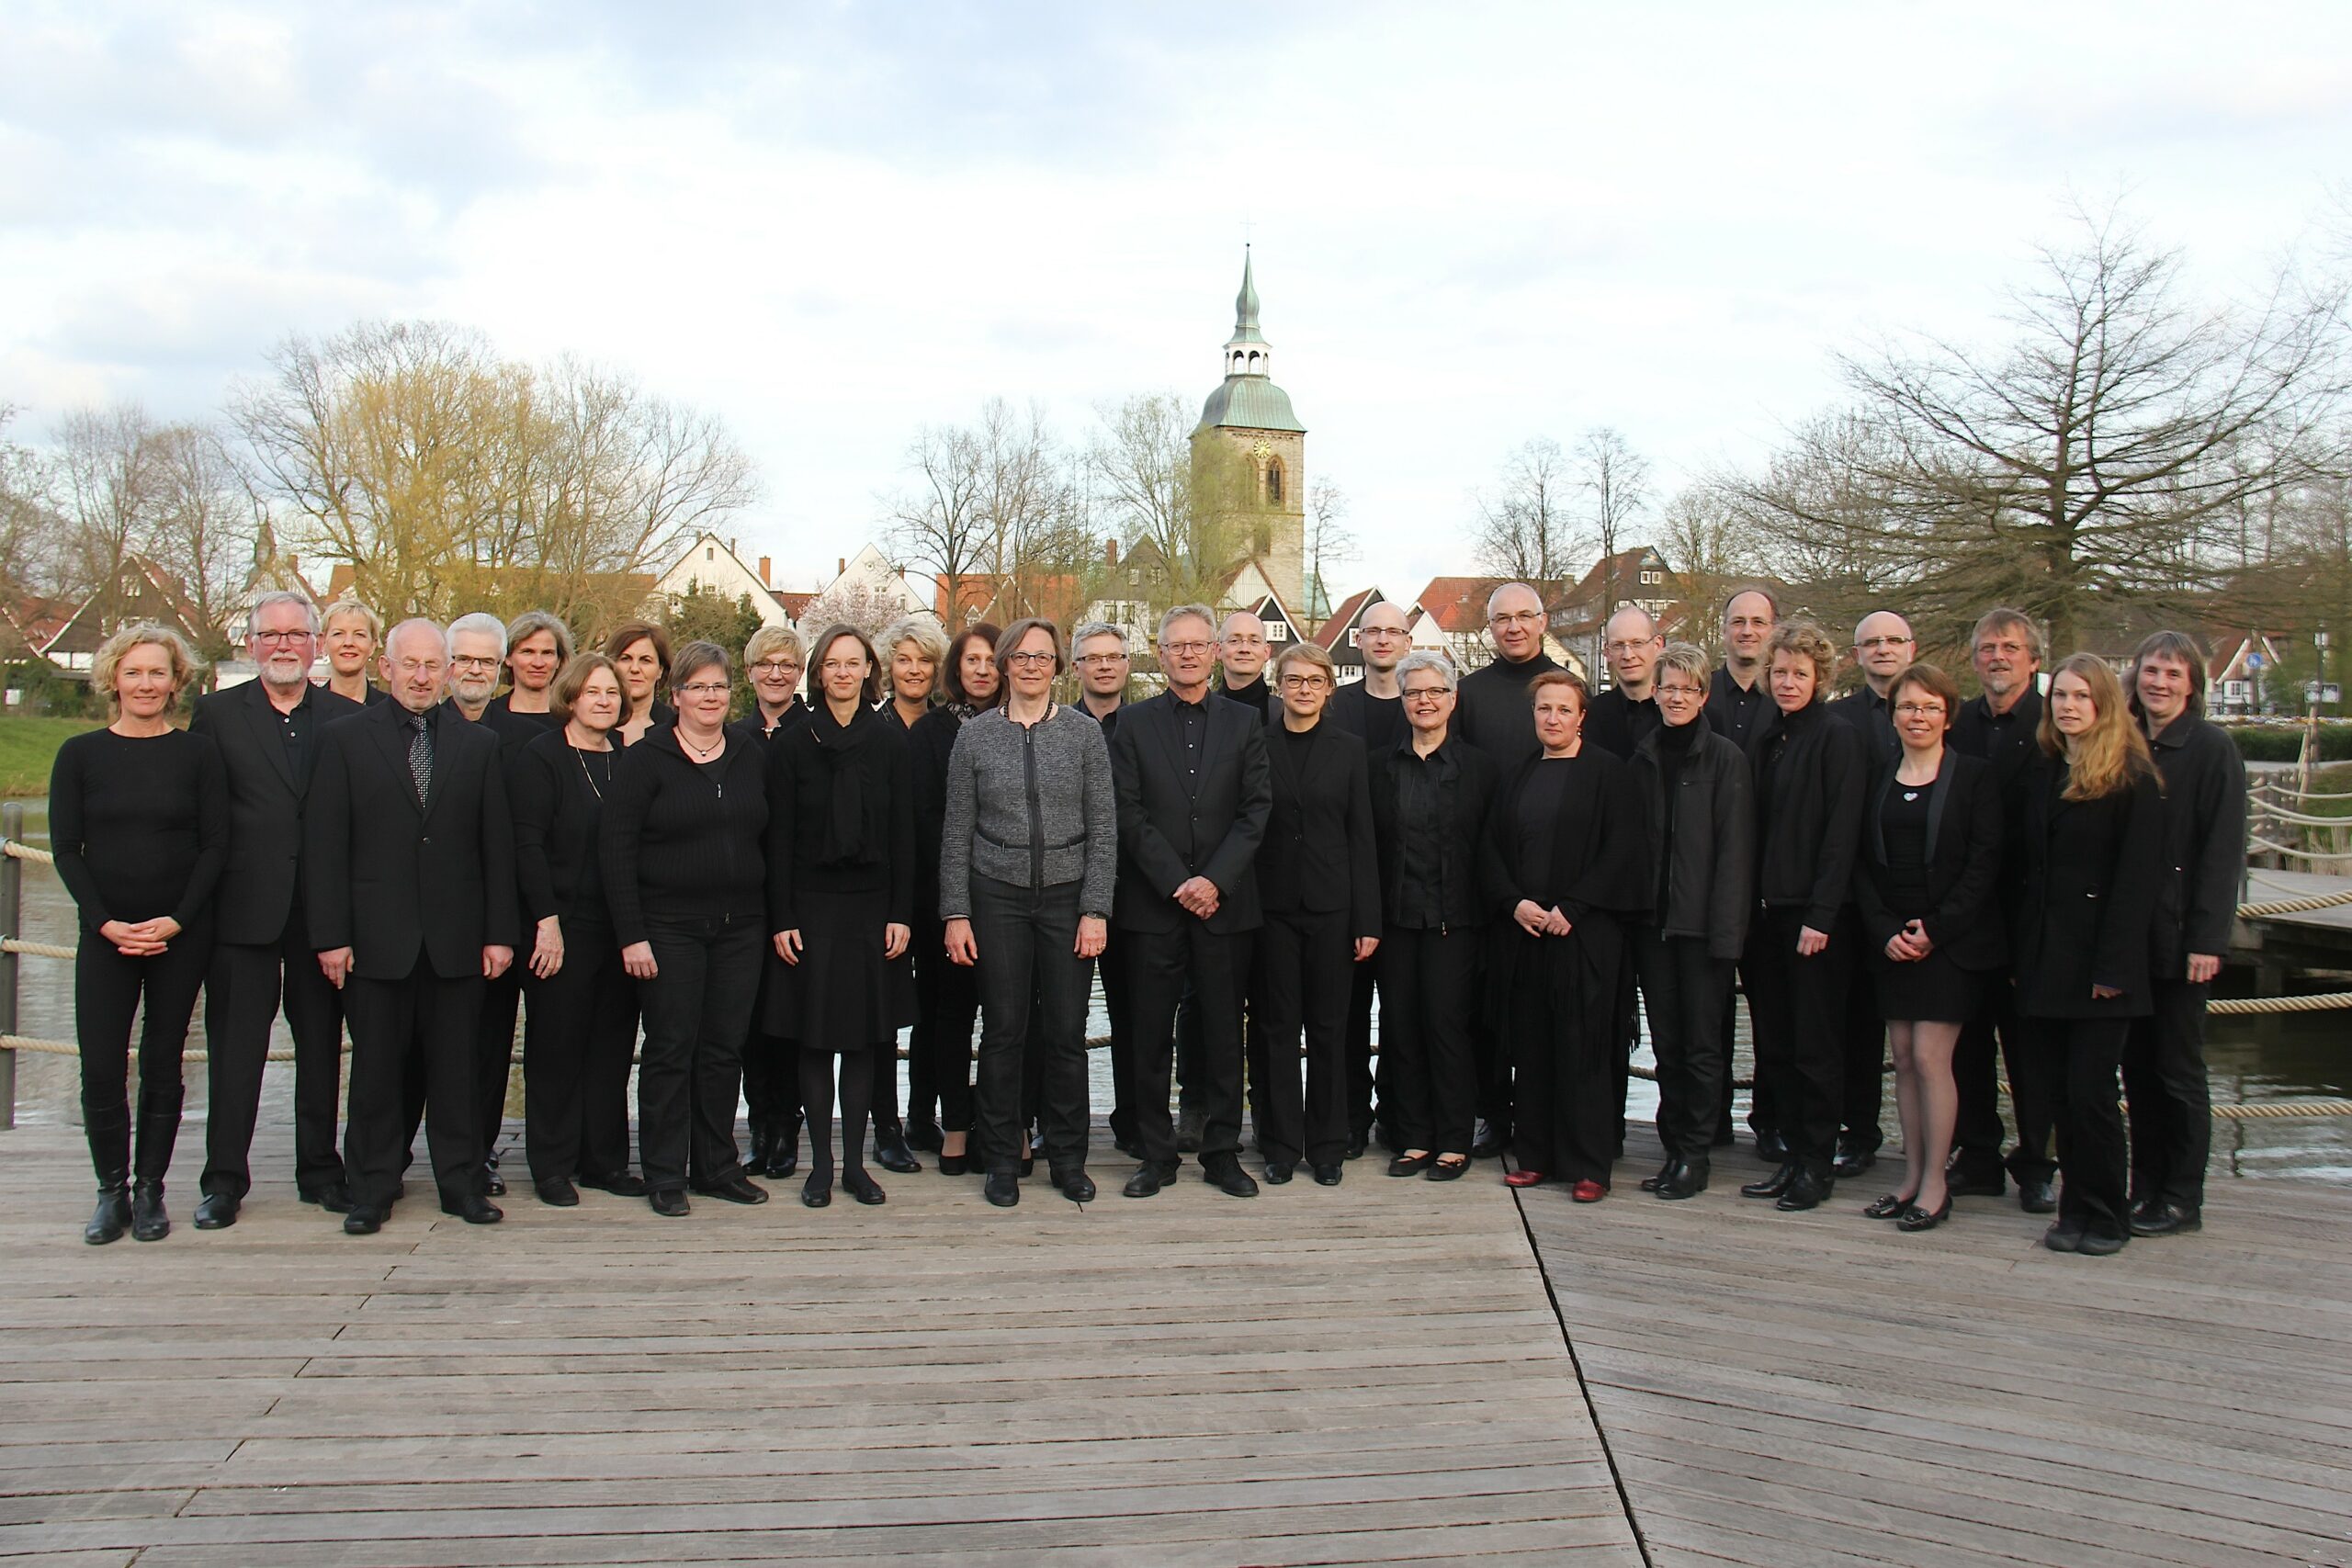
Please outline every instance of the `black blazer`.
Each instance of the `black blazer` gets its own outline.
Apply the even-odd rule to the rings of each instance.
[[[1894,908],[1882,814],[1896,783],[1896,767],[1882,768],[1865,812],[1865,848],[1855,882],[1856,898],[1873,956],[1883,954],[1886,944],[1916,914],[1935,947],[1962,969],[1982,971],[2001,967],[2008,950],[1998,898],[2003,866],[2004,813],[1999,782],[1991,763],[1947,747],[1936,779],[1928,790],[1927,882],[1933,907],[1926,915]]]
[[[1863,737],[1871,770],[1894,764],[1902,755],[1902,741],[1894,728],[1891,699],[1882,697],[1866,682],[1849,694],[1826,704],[1829,712],[1852,727]]]
[[[2018,1011],[2026,1016],[2070,1019],[2146,1016],[2151,1010],[2150,939],[2162,863],[2165,807],[2154,774],[2143,774],[2124,790],[2094,801],[2065,801],[2060,795],[2067,773],[2062,763],[2047,759],[2025,777],[2024,876],[2013,932]],[[2120,996],[2094,1000],[2093,985],[2117,987]]]
[[[1748,750],[1758,809],[1756,896],[1764,907],[1803,907],[1804,925],[1827,934],[1840,909],[1852,899],[1851,886],[1868,785],[1865,742],[1860,729],[1816,702],[1793,725],[1777,709],[1753,732]],[[1764,758],[1783,732],[1791,737],[1773,775],[1774,797],[1766,803]]]
[[[353,947],[356,975],[371,979],[404,980],[424,953],[440,978],[480,976],[483,945],[510,939],[519,923],[512,826],[496,736],[447,710],[435,718],[435,762],[430,799],[420,807],[408,764],[407,709],[389,701],[325,726],[306,811],[303,879],[311,944],[319,951]]]
[[[2244,761],[2227,733],[2200,717],[2186,714],[2151,739],[2153,756],[2163,781],[2165,798],[2165,844],[2154,925],[2153,956],[2160,979],[2184,983],[2189,953],[2226,954],[2244,874],[2246,842],[2246,795]]]
[[[1350,911],[1351,935],[1377,938],[1381,930],[1381,901],[1365,746],[1355,737],[1327,723],[1318,726],[1304,750],[1302,769],[1288,737],[1272,733],[1282,720],[1270,719],[1266,742],[1272,791],[1271,814],[1257,863],[1261,906],[1268,910]]]
[[[1734,960],[1742,953],[1753,901],[1756,815],[1747,758],[1733,741],[1710,732],[1702,717],[1694,721],[1690,753],[1676,776],[1676,800],[1667,801],[1661,726],[1637,742],[1630,765],[1633,786],[1642,802],[1647,831],[1645,865],[1652,891],[1664,887],[1664,906],[1652,910],[1652,919],[1667,938],[1705,938],[1711,957]],[[1668,809],[1673,810],[1672,863],[1663,865]]]
[[[228,859],[212,901],[217,942],[243,945],[274,945],[287,933],[288,920],[300,913],[300,868],[304,837],[304,809],[329,723],[362,712],[362,705],[314,685],[309,691],[303,764],[299,775],[287,758],[278,716],[258,679],[195,700],[188,730],[211,737],[226,766],[230,818]]]
[[[1500,771],[1489,754],[1450,733],[1437,754],[1453,761],[1456,776],[1440,788],[1442,824],[1439,907],[1443,923],[1456,928],[1485,925],[1490,914],[1485,899],[1487,890],[1503,882],[1505,874],[1488,822],[1501,782]],[[1393,918],[1401,902],[1402,854],[1399,797],[1402,769],[1422,765],[1413,754],[1408,739],[1371,757],[1370,788],[1384,915]]]
[[[1193,918],[1172,900],[1177,888],[1195,874],[1206,877],[1218,890],[1221,903],[1205,926],[1217,934],[1254,930],[1263,925],[1255,863],[1272,809],[1272,786],[1262,718],[1256,709],[1211,693],[1206,699],[1198,778],[1189,778],[1176,697],[1166,693],[1125,707],[1110,746],[1118,810],[1120,854],[1113,922],[1127,930],[1170,932]]]

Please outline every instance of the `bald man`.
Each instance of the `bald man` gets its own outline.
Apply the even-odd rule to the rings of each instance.
[[[1385,600],[1370,607],[1359,620],[1356,644],[1364,664],[1363,679],[1340,687],[1330,699],[1326,711],[1330,724],[1364,740],[1373,766],[1408,742],[1411,732],[1404,713],[1397,667],[1411,649],[1411,633],[1404,607]],[[1348,1099],[1350,1125],[1347,1157],[1357,1158],[1365,1151],[1377,1115],[1374,1100],[1375,1076],[1373,1066],[1371,1013],[1378,980],[1378,954],[1352,966],[1347,1043]]]
[[[1735,592],[1725,603],[1722,621],[1724,660],[1712,678],[1705,714],[1712,729],[1745,749],[1753,732],[1775,711],[1764,682],[1763,651],[1778,624],[1777,602],[1768,590],[1749,587]]]
[[[1879,611],[1864,616],[1857,626],[1850,652],[1864,679],[1860,688],[1829,705],[1831,711],[1863,732],[1872,767],[1892,766],[1901,757],[1901,745],[1894,728],[1889,694],[1894,682],[1916,657],[1916,642],[1907,619],[1894,612]]]
[[[1265,624],[1255,613],[1238,610],[1225,617],[1218,633],[1219,691],[1225,698],[1249,705],[1262,718],[1269,711],[1270,691],[1263,673],[1272,652]]]
[[[1663,726],[1655,694],[1655,674],[1665,642],[1654,617],[1638,606],[1627,605],[1610,616],[1603,632],[1603,650],[1613,682],[1610,689],[1592,697],[1582,729],[1582,738],[1629,762],[1639,741]]]

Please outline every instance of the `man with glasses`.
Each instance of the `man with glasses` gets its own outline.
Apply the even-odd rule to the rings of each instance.
[[[230,850],[215,898],[216,942],[206,980],[206,1029],[209,1039],[207,1145],[195,1224],[202,1230],[231,1226],[251,1185],[249,1157],[273,1021],[282,1008],[295,1043],[295,1176],[299,1197],[335,1213],[348,1211],[349,1198],[336,1140],[341,1079],[341,1014],[335,991],[318,968],[300,887],[303,814],[325,724],[362,711],[362,705],[310,682],[309,674],[317,649],[318,614],[307,596],[290,592],[263,594],[250,612],[246,649],[258,678],[196,699],[189,728],[212,739],[225,761],[230,803]]]
[[[1490,594],[1487,610],[1489,630],[1498,657],[1487,666],[1460,679],[1456,693],[1456,721],[1461,739],[1487,753],[1506,781],[1521,764],[1541,754],[1528,687],[1538,675],[1565,670],[1543,649],[1547,618],[1541,597],[1530,584],[1516,581],[1502,584]],[[1512,1123],[1510,1059],[1492,1028],[1480,1024],[1474,1031],[1479,1079],[1479,1122],[1474,1152],[1480,1158],[1498,1157],[1510,1144]]]
[[[752,1149],[744,1166],[746,1176],[788,1177],[797,1173],[802,1111],[799,1100],[797,1045],[762,1032],[756,1010],[742,1051],[742,1088]],[[798,633],[788,626],[763,626],[751,635],[742,652],[755,700],[752,711],[727,728],[729,739],[763,753],[775,741],[800,706],[806,649]]]
[[[1115,1148],[1138,1160],[1144,1156],[1136,1133],[1136,1061],[1131,1013],[1132,996],[1125,971],[1126,943],[1108,942],[1096,964],[1109,1027],[1114,1104],[1107,1120]],[[1125,631],[1102,621],[1079,625],[1071,637],[1072,660],[1079,676],[1080,698],[1077,708],[1102,726],[1106,744],[1114,739],[1132,671]]]
[[[1133,943],[1129,971],[1139,1065],[1136,1126],[1144,1159],[1124,1190],[1130,1198],[1153,1196],[1172,1178],[1179,1163],[1169,1099],[1174,1015],[1186,979],[1195,988],[1202,1019],[1203,1170],[1205,1179],[1234,1197],[1255,1195],[1257,1183],[1241,1169],[1238,1155],[1242,1089],[1242,995],[1253,933],[1262,926],[1254,864],[1272,805],[1264,724],[1243,705],[1216,699],[1210,689],[1216,622],[1207,607],[1193,604],[1170,610],[1159,623],[1159,651],[1169,689],[1125,711],[1111,745],[1119,823],[1120,863],[1114,911],[1118,941]]]
[[[1750,586],[1734,592],[1725,604],[1722,619],[1724,661],[1711,679],[1705,716],[1712,730],[1744,750],[1759,722],[1775,711],[1764,682],[1764,650],[1778,623],[1777,602],[1768,590]]]
[[[1263,675],[1271,651],[1264,622],[1251,611],[1237,611],[1227,616],[1219,631],[1218,655],[1221,694],[1229,700],[1244,704],[1262,718],[1270,712],[1271,690]]]
[[[1660,727],[1661,717],[1654,686],[1657,660],[1666,644],[1654,618],[1641,607],[1629,604],[1614,613],[1605,625],[1603,650],[1614,682],[1610,689],[1592,698],[1583,727],[1583,739],[1628,761],[1639,742]]]
[[[1952,1057],[1957,1105],[1949,1191],[1959,1196],[2001,1196],[2013,1177],[2024,1212],[2047,1214],[2056,1209],[2053,1111],[2041,1074],[2023,1055],[2010,984],[1988,985],[1984,1005],[1963,1028]],[[2037,623],[2018,609],[1998,605],[1981,616],[1972,633],[1972,657],[1983,694],[1962,704],[1948,739],[1952,750],[1990,761],[2004,801],[2005,823],[2001,908],[2008,908],[2023,878],[2025,800],[2018,785],[2037,762],[2043,699],[2038,681],[2045,646]],[[2006,1161],[1996,1063],[2007,1058],[2018,1141]]]
[[[1857,626],[1850,652],[1863,676],[1863,684],[1850,694],[1828,705],[1831,712],[1857,728],[1864,737],[1872,768],[1893,765],[1902,756],[1901,741],[1894,731],[1889,696],[1894,682],[1916,658],[1916,642],[1906,619],[1894,612],[1878,611],[1863,617]]]
[[[1073,635],[1071,646],[1080,681],[1080,707],[1103,727],[1106,741],[1114,733],[1131,674],[1131,661],[1125,631],[1101,621],[1080,625]]]
[[[483,611],[459,616],[447,627],[451,651],[447,682],[448,702],[469,721],[481,721],[491,703],[506,654],[506,629],[504,624]]]
[[[484,981],[505,973],[514,955],[507,938],[519,925],[512,829],[495,737],[450,715],[442,700],[451,653],[447,633],[429,620],[413,619],[395,626],[386,640],[381,671],[394,698],[324,729],[304,823],[303,893],[321,973],[342,992],[353,1041],[345,1156],[353,1204],[344,1222],[347,1234],[370,1235],[382,1226],[401,1187],[405,1073],[413,1056],[422,1066],[432,1165],[443,1211],[474,1224],[503,1218],[482,1191],[482,1148],[473,1091],[473,1043]]]
[[[1331,724],[1363,739],[1372,759],[1393,751],[1410,733],[1401,693],[1399,665],[1411,650],[1411,632],[1404,609],[1385,600],[1368,608],[1358,622],[1357,641],[1365,670],[1362,680],[1340,686],[1327,707]],[[1376,954],[1353,967],[1348,1017],[1348,1091],[1350,1131],[1346,1157],[1358,1158],[1366,1149],[1377,1115],[1374,1099],[1376,1077],[1372,1053],[1372,1013],[1381,963]]]

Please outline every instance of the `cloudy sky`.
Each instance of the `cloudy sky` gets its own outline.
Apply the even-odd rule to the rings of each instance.
[[[9,4],[0,23],[0,396],[34,433],[74,403],[134,398],[164,417],[203,416],[277,340],[381,316],[467,322],[521,358],[576,351],[722,416],[760,465],[764,494],[736,531],[808,582],[871,532],[917,424],[969,419],[988,396],[1038,400],[1077,439],[1103,399],[1213,388],[1250,223],[1275,372],[1308,428],[1308,474],[1350,494],[1362,558],[1333,577],[1410,595],[1433,572],[1467,570],[1471,492],[1521,440],[1614,424],[1655,462],[1663,490],[1714,462],[1753,460],[1785,425],[1835,396],[1829,354],[1881,331],[1985,333],[2041,243],[2065,240],[2074,204],[2122,204],[2218,298],[2254,284],[2289,249],[2324,247],[2352,167],[2352,6],[2327,5],[1966,6],[1283,4],[493,5]]]

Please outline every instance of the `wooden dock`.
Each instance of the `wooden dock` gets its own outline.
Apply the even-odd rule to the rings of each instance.
[[[1514,1198],[1490,1164],[1457,1185],[1386,1180],[1374,1156],[1332,1190],[1304,1181],[1238,1202],[1186,1178],[1157,1200],[1073,1207],[1034,1182],[1016,1211],[989,1210],[972,1179],[891,1178],[884,1208],[698,1205],[684,1222],[594,1192],[568,1213],[510,1197],[505,1225],[472,1230],[412,1200],[379,1236],[356,1240],[290,1197],[284,1133],[266,1131],[268,1182],[232,1231],[192,1230],[195,1137],[184,1143],[168,1241],[83,1246],[90,1180],[73,1129],[32,1125],[0,1139],[0,1557],[91,1566],[719,1562],[1283,1564],[1367,1562],[2177,1565],[2352,1562],[2352,1191],[2279,1179],[2217,1184],[2205,1233],[2094,1261],[2046,1254],[2014,1203],[1968,1200],[1944,1230],[1906,1238],[1854,1213],[1883,1185],[1873,1172],[1812,1216],[1763,1213],[1732,1191],[1755,1162],[1727,1154],[1708,1195],[1668,1206],[1633,1190],[1655,1147],[1642,1127],[1610,1201],[1580,1207],[1552,1188]]]

